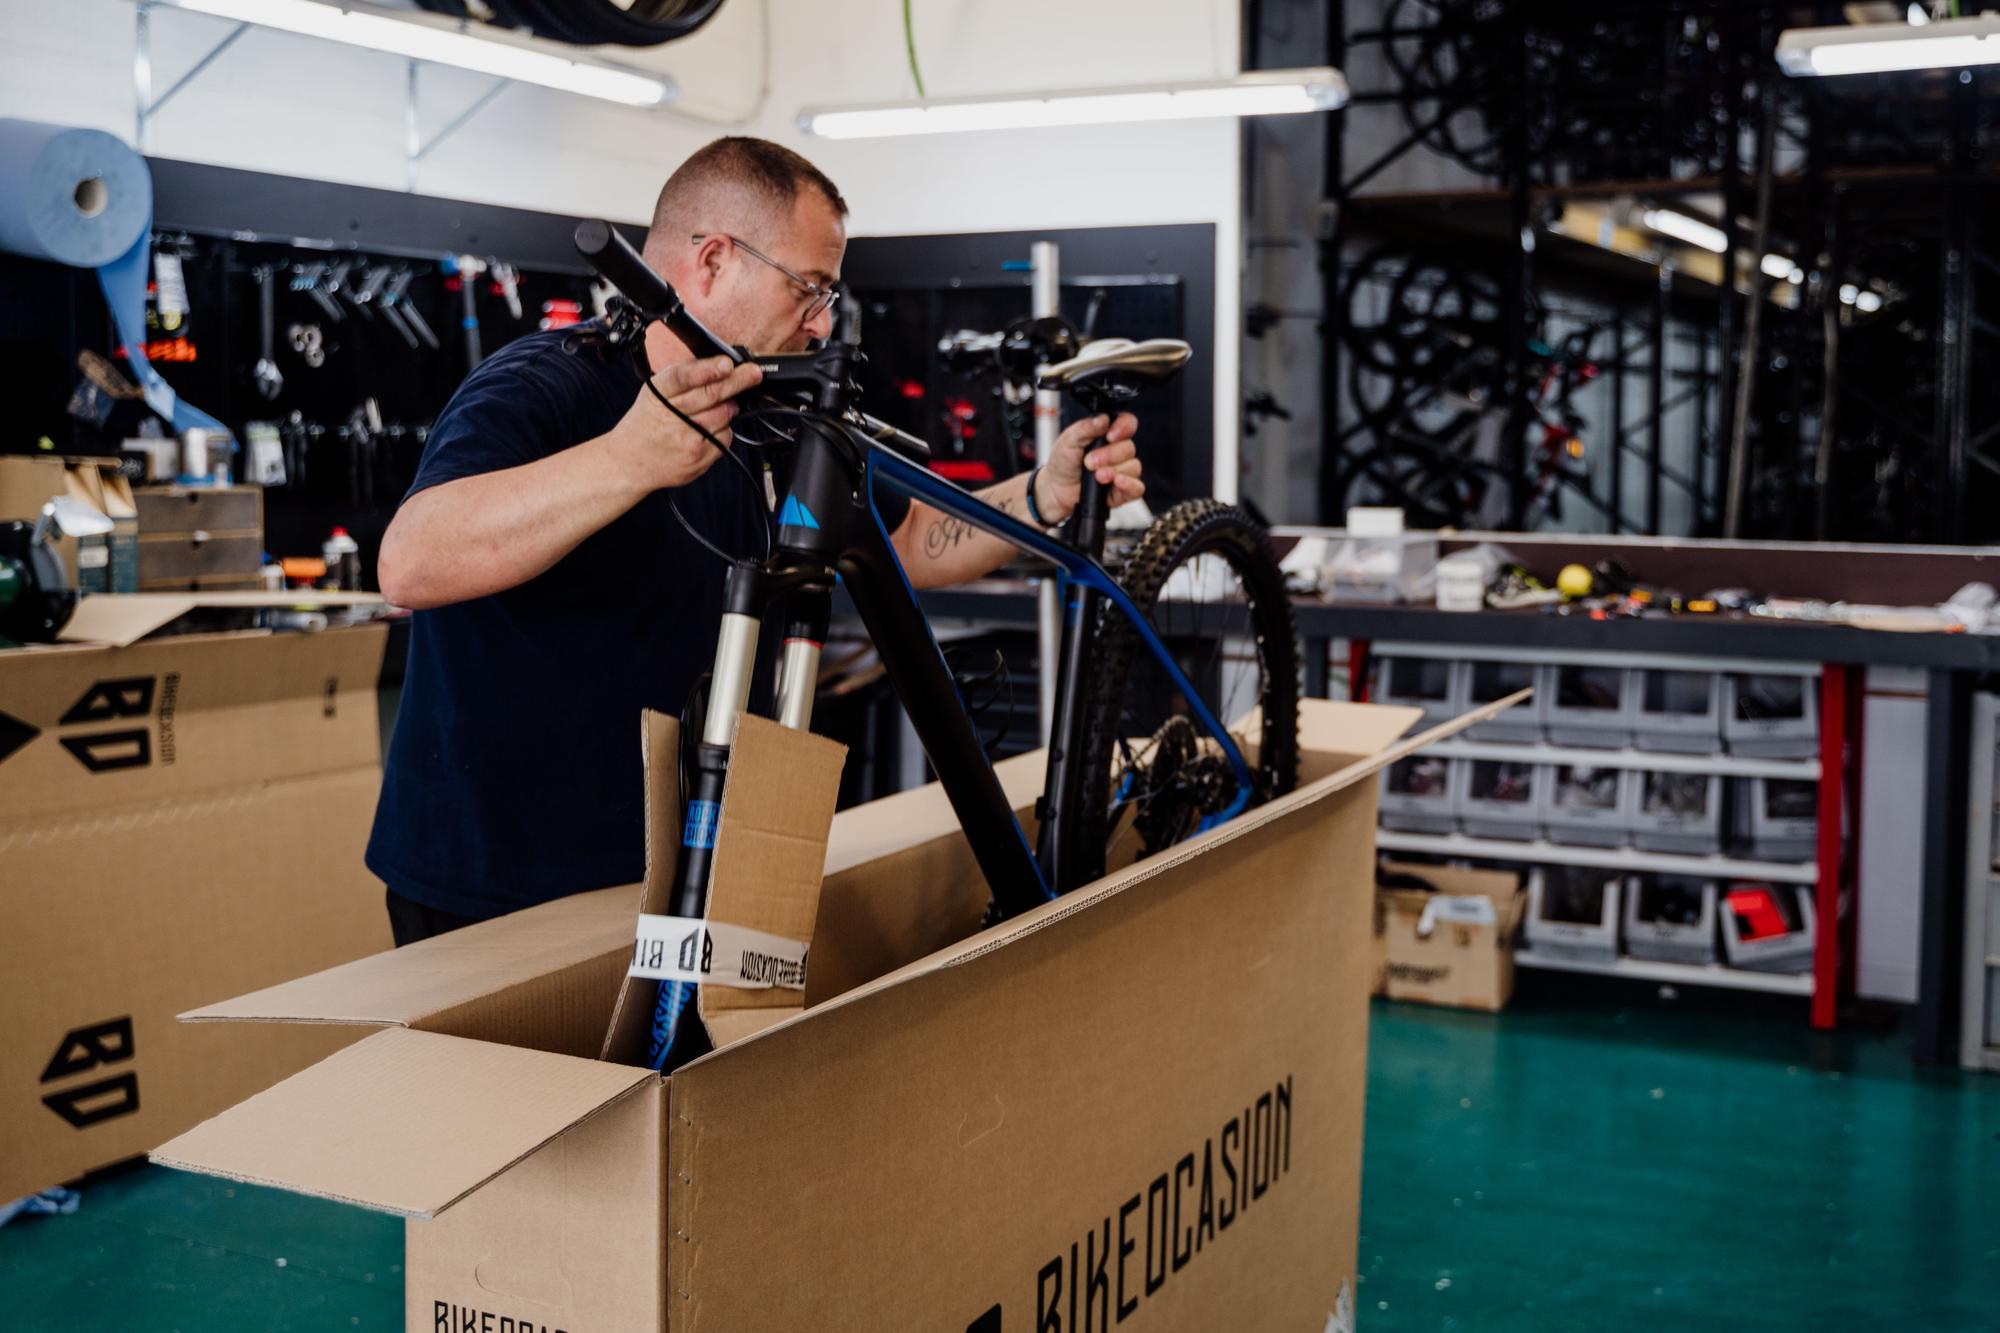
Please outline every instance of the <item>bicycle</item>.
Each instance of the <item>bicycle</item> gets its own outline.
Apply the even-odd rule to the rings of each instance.
[[[618,291],[596,336],[615,347],[637,348],[650,324],[661,321],[696,355],[755,361],[763,372],[757,398],[736,419],[739,447],[756,420],[777,426],[778,440],[756,447],[790,454],[790,479],[763,559],[731,559],[725,577],[726,607],[706,696],[683,733],[685,824],[671,903],[676,916],[701,917],[736,718],[747,711],[763,614],[782,607],[786,627],[773,710],[779,724],[807,728],[837,580],[863,621],[957,817],[992,894],[989,920],[1006,920],[1099,877],[1119,858],[1153,854],[1289,790],[1296,783],[1298,652],[1292,609],[1260,528],[1240,510],[1211,500],[1187,501],[1157,520],[1122,564],[1122,582],[1101,564],[1109,495],[1087,471],[1067,541],[986,503],[922,465],[929,446],[855,408],[858,331],[810,352],[754,356],[717,338],[609,224],[589,220],[576,229],[577,250]],[[986,757],[875,503],[880,483],[1056,565],[1064,608],[1058,683],[1036,847],[1032,849]],[[1040,387],[1066,389],[1088,412],[1113,412],[1142,388],[1174,376],[1191,356],[1186,342],[1102,340],[1044,368]],[[679,1022],[696,988],[668,981],[659,989],[649,1064],[668,1072],[707,1049],[702,1024]],[[710,438],[751,479],[760,506],[770,498],[742,456]],[[1241,595],[1217,598],[1207,586],[1230,575]],[[1042,355],[1067,348],[1051,328]]]

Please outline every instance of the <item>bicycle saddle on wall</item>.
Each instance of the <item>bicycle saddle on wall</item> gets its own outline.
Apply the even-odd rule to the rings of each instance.
[[[1138,387],[1163,382],[1177,373],[1192,356],[1190,344],[1177,339],[1152,339],[1140,342],[1119,338],[1106,338],[1088,343],[1076,356],[1047,368],[1038,378],[1037,386],[1044,389],[1078,389],[1092,384],[1106,389]]]

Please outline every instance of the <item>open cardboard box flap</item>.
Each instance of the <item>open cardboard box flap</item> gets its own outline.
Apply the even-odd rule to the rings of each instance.
[[[182,1022],[323,1023],[404,1027],[583,1055],[597,1054],[603,1014],[583,1015],[565,997],[605,993],[588,982],[600,973],[606,986],[623,971],[632,939],[632,887],[624,886],[575,895],[179,1015]]]
[[[70,620],[57,635],[60,642],[76,644],[132,645],[198,607],[284,610],[306,608],[386,605],[378,594],[297,590],[276,592],[246,591],[187,593],[162,593],[90,594],[80,599]]]
[[[657,1079],[651,1070],[398,1028],[367,1038],[174,1139],[150,1154],[156,1163],[299,1192],[412,1217],[432,1217],[567,1130]]]
[[[557,1052],[594,1053],[604,1030],[604,1006],[631,956],[633,897],[629,886],[579,895],[187,1014],[191,1021],[288,1021],[396,1024],[162,1146],[152,1157],[162,1164],[286,1188],[412,1216],[433,1216],[525,1156],[640,1088],[660,1084],[652,1070]],[[1328,799],[1417,749],[1476,724],[1527,696],[1525,691],[1398,743],[1417,710],[1354,709],[1311,700],[1303,710],[1302,738],[1308,746],[1338,745],[1337,756],[1367,743],[1376,749],[1197,839],[802,1011],[798,1007],[735,1011],[713,1031],[718,1049],[684,1069],[705,1073],[723,1057],[822,1013],[858,1004],[999,950],[1215,847],[1248,835],[1292,810]],[[823,739],[746,723],[746,739],[770,762],[811,763]],[[648,719],[653,769],[668,768],[670,719]],[[1398,715],[1335,734],[1318,715],[1330,708],[1358,719],[1379,711]],[[885,837],[870,806],[840,815],[820,845],[842,843],[839,825],[851,815],[870,825],[869,839]],[[936,839],[937,828],[908,823],[889,853]],[[547,1050],[520,1043],[525,1035],[542,1037]],[[725,807],[720,843],[735,826]],[[787,818],[818,820],[813,808]]]

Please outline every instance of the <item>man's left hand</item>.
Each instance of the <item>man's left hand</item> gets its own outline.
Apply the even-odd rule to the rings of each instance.
[[[1113,422],[1101,414],[1072,424],[1058,436],[1048,463],[1035,476],[1037,508],[1051,525],[1064,521],[1074,510],[1080,497],[1083,468],[1090,468],[1102,484],[1110,488],[1110,502],[1113,507],[1141,498],[1145,490],[1134,439],[1139,424],[1131,413],[1120,413]]]

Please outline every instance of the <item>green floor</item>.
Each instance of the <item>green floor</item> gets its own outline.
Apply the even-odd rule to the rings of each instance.
[[[1883,1033],[1812,1037],[1793,1002],[1763,1010],[1621,990],[1530,989],[1499,1018],[1378,1004],[1373,1021],[1358,1313],[1363,1330],[1732,1330],[1903,1328],[1939,1331],[2000,1328],[2000,1080],[1912,1068],[1903,1038]],[[36,1330],[393,1330],[401,1319],[401,1223],[355,1210],[145,1167],[89,1183],[77,1215],[19,1222],[0,1231],[0,1304],[8,1328]]]

